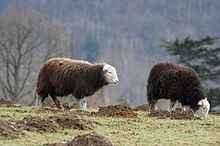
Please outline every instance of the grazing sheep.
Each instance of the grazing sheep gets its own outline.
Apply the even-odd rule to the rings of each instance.
[[[80,109],[86,109],[86,101],[85,97],[94,94],[98,90],[105,85],[112,84],[112,83],[116,84],[118,82],[118,78],[115,67],[105,63],[100,64],[98,63],[92,64],[85,61],[75,60],[64,58],[54,58],[45,62],[42,66],[39,73],[37,81],[37,86],[36,93],[38,98],[37,104],[41,104],[49,94],[58,108],[63,108],[61,103],[57,96],[63,97],[71,94],[80,102]],[[69,104],[70,108],[74,105],[73,104]],[[39,102],[39,97],[41,99]]]
[[[197,116],[202,118],[207,117],[208,112],[210,108],[210,105],[205,96],[204,92],[203,92],[200,80],[196,72],[191,68],[185,67],[172,63],[159,63],[155,65],[154,65],[149,75],[148,79],[147,88],[147,92],[148,102],[151,107],[150,109],[152,113],[153,112],[155,111],[155,105],[157,104],[157,100],[160,99],[170,99],[171,103],[171,107],[177,102],[181,103],[183,107],[188,107],[194,111]]]

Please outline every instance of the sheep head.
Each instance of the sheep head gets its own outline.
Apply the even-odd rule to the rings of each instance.
[[[210,109],[210,105],[207,99],[207,98],[203,99],[198,102],[199,107],[197,111],[196,109],[195,116],[196,116],[200,118],[206,118]]]
[[[116,69],[112,66],[108,64],[104,64],[103,69],[105,80],[108,82],[106,83],[114,84],[112,83],[116,84],[118,81],[118,77],[116,71]]]

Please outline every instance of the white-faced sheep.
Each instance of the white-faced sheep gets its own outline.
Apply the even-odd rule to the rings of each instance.
[[[39,73],[37,81],[37,87],[36,91],[37,99],[37,104],[41,104],[49,95],[51,97],[58,108],[63,108],[61,101],[57,98],[58,96],[63,97],[72,94],[75,98],[79,100],[80,105],[80,109],[86,109],[86,102],[85,97],[94,94],[98,90],[105,85],[112,84],[112,83],[116,84],[118,82],[118,78],[115,67],[105,63],[94,63],[94,64],[84,61],[68,59],[69,58],[54,58],[45,62],[42,66]],[[74,104],[70,104],[70,107]]]
[[[157,100],[160,99],[169,99],[171,102],[171,109],[176,102],[180,102],[181,103],[183,107],[188,107],[193,110],[198,117],[202,118],[207,117],[210,107],[210,105],[206,98],[203,90],[201,84],[200,80],[197,74],[192,68],[186,67],[181,66],[173,63],[159,63],[155,65],[154,65],[150,73],[148,78],[147,89],[147,96],[148,102],[151,107],[150,109],[152,113],[153,112],[155,111],[155,105],[157,104]]]

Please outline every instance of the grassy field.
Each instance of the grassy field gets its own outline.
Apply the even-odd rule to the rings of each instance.
[[[148,117],[147,112],[137,111],[138,118],[119,118],[105,117],[85,116],[87,115],[80,116],[80,118],[89,120],[97,122],[92,130],[80,130],[66,129],[51,133],[45,133],[33,132],[25,131],[25,134],[17,137],[8,137],[0,136],[0,146],[23,146],[38,145],[42,145],[46,143],[51,143],[72,140],[76,136],[85,134],[90,132],[95,131],[104,136],[108,138],[114,145],[119,146],[129,146],[166,145],[179,145],[205,145],[203,146],[212,145],[220,146],[220,116],[209,115],[207,119],[201,120],[178,120],[164,119],[160,119],[156,117]],[[0,107],[0,119],[8,121],[12,123],[16,123],[17,121],[21,120],[26,116],[35,116],[46,117],[58,114],[55,112],[39,112],[36,108],[28,107]],[[74,110],[69,111],[73,112]]]

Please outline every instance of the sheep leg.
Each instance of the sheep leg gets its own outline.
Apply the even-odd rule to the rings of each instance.
[[[175,102],[171,102],[175,105],[173,107],[172,105],[172,110],[170,111],[174,111],[178,108],[181,108],[181,111],[185,111],[185,108],[182,104],[182,103],[177,100],[175,104],[173,103]]]
[[[35,106],[37,107],[41,107],[40,97],[37,95],[36,97],[35,95],[36,101]]]
[[[46,96],[45,96],[41,98],[41,105],[43,103],[46,98]]]
[[[68,109],[70,109],[74,107],[75,107],[79,106],[77,107],[82,110],[86,110],[87,108],[86,102],[86,98],[85,97],[81,99],[75,98],[76,101],[74,101],[68,104]]]
[[[86,110],[87,108],[86,102],[86,98],[85,97],[79,100],[79,105],[81,110]]]
[[[150,107],[150,112],[153,113],[155,112],[156,108],[156,106],[157,100],[153,99]]]
[[[42,103],[39,96],[37,94],[36,99],[36,105],[34,105],[38,108],[42,107]]]
[[[47,96],[42,96],[42,97],[38,95],[36,97],[36,107],[42,107],[42,103],[43,103]]]
[[[171,101],[170,103],[170,107],[171,111],[175,111],[178,106],[178,101],[175,102]]]
[[[56,104],[57,108],[64,109],[61,102],[56,96],[50,95],[55,104]]]
[[[73,96],[73,101],[70,103],[69,103],[67,107],[69,108],[67,109],[76,108],[77,108],[78,104],[78,100],[75,96],[71,95]]]

